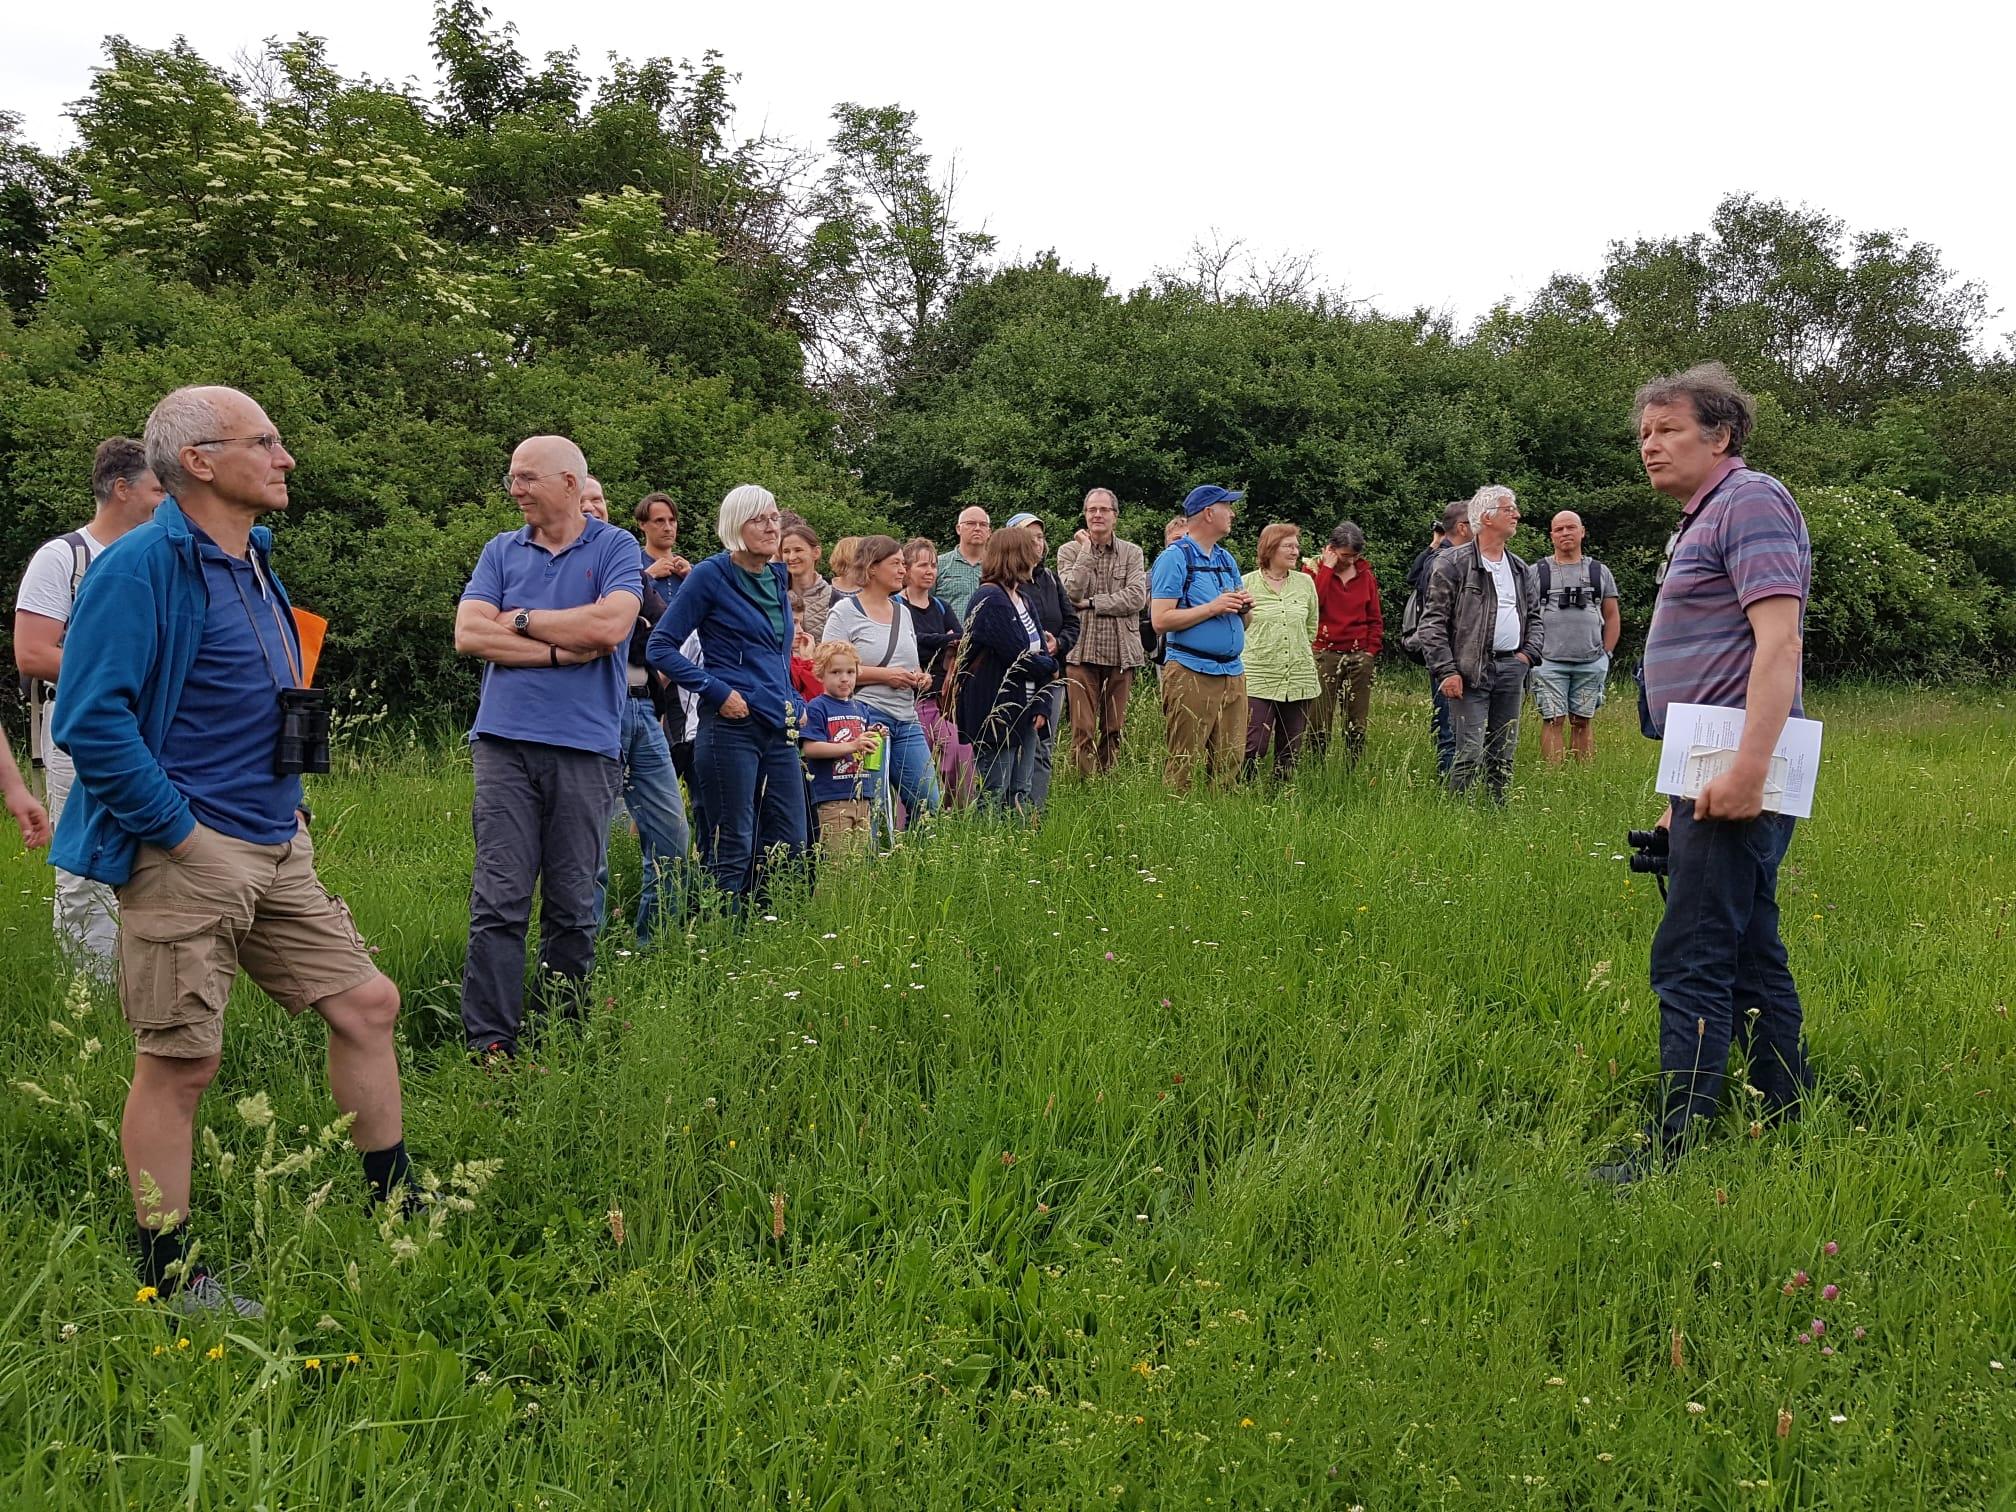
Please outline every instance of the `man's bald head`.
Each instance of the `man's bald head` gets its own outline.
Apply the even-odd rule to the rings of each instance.
[[[1556,557],[1564,561],[1571,561],[1579,558],[1586,531],[1579,514],[1571,510],[1563,510],[1554,515],[1550,524],[1550,537],[1554,546]]]
[[[970,505],[961,510],[957,518],[958,551],[967,561],[977,563],[992,532],[991,520],[986,509],[976,505]]]
[[[505,481],[509,493],[536,534],[568,542],[578,533],[583,516],[582,491],[590,476],[580,447],[566,437],[544,434],[523,440],[514,450]]]
[[[570,475],[569,486],[577,497],[588,474],[584,453],[570,438],[556,435],[543,435],[528,438],[519,444],[512,455],[512,472],[545,475],[565,473]]]
[[[591,475],[583,479],[581,491],[581,506],[584,514],[606,522],[609,518],[605,493],[598,480]]]

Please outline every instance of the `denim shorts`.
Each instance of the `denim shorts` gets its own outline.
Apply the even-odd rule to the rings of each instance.
[[[1571,664],[1543,660],[1531,675],[1530,682],[1539,714],[1544,721],[1571,716],[1585,718],[1593,716],[1602,704],[1610,662],[1606,655],[1592,662]]]

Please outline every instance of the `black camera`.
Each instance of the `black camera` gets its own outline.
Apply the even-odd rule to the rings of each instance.
[[[1670,870],[1670,831],[1663,827],[1649,831],[1627,830],[1627,842],[1633,853],[1628,859],[1629,869],[1634,873],[1664,877]]]
[[[285,776],[305,773],[326,774],[330,768],[330,699],[326,689],[294,687],[281,689],[278,695],[281,714],[281,725],[275,756],[275,774]]]

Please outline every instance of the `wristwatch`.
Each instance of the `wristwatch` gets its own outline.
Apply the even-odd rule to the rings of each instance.
[[[522,636],[529,636],[529,622],[530,610],[522,609],[514,614],[511,624],[514,632]]]

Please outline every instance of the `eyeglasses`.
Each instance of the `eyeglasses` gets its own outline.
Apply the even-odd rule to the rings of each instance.
[[[507,472],[502,479],[504,489],[508,494],[516,486],[528,487],[545,479],[565,475],[565,469],[543,474],[520,471]]]
[[[277,434],[269,432],[251,436],[203,439],[189,444],[193,446],[200,447],[234,444],[247,444],[256,446],[269,453],[281,446],[281,439]]]
[[[781,512],[771,511],[755,514],[748,518],[747,524],[760,527],[767,526],[781,525]]]

